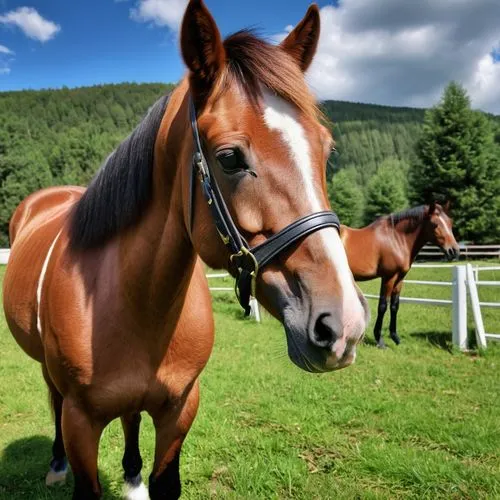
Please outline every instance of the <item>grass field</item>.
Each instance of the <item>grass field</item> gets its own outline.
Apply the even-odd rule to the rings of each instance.
[[[402,344],[396,348],[385,332],[389,348],[383,352],[374,346],[370,325],[365,343],[359,348],[356,364],[339,372],[320,375],[307,374],[294,367],[286,357],[284,334],[279,324],[265,315],[261,324],[243,319],[232,295],[220,294],[214,298],[217,332],[213,355],[201,378],[202,394],[199,414],[184,446],[181,464],[184,498],[295,498],[299,499],[410,498],[500,498],[500,345],[490,344],[484,353],[457,354],[451,347],[451,316],[450,309],[401,304],[399,323]],[[50,456],[53,427],[48,409],[46,392],[38,365],[20,351],[0,317],[0,499],[69,498],[72,483],[47,491],[43,483]],[[123,439],[118,421],[107,427],[101,443],[99,463],[105,498],[120,498]],[[149,474],[153,450],[153,435],[151,421],[146,416],[141,434],[145,478]],[[408,285],[402,295],[447,298],[451,289]],[[450,270],[412,270],[412,279],[450,279]],[[500,309],[485,311],[485,330],[500,333]],[[500,301],[499,287],[479,290],[482,300]],[[378,293],[378,282],[362,284],[365,292]],[[482,279],[500,280],[500,272],[484,272]],[[374,315],[377,303],[369,301]]]

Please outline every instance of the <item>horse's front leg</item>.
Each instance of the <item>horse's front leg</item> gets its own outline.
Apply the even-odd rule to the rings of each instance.
[[[64,398],[62,409],[62,430],[65,449],[73,472],[74,482],[73,500],[86,500],[99,499],[102,493],[98,477],[97,461],[99,441],[106,423],[95,419],[78,402],[68,398]]]
[[[179,470],[179,461],[182,444],[193,422],[197,412],[199,399],[199,392],[198,381],[196,381],[189,393],[179,404],[172,408],[152,416],[156,431],[156,438],[155,457],[153,469],[149,479],[149,492],[151,500],[179,499],[181,492],[181,486]]]
[[[44,378],[47,384],[54,414],[55,434],[52,449],[52,458],[50,462],[50,469],[46,476],[46,485],[51,486],[55,484],[65,482],[68,470],[68,466],[64,447],[61,424],[62,416],[63,397],[52,382],[45,366],[43,366],[42,370]]]
[[[147,500],[149,497],[147,489],[142,480],[141,471],[143,463],[140,453],[139,444],[139,435],[141,419],[140,413],[132,413],[121,417],[121,421],[125,438],[125,450],[122,461],[125,482],[124,489],[124,496],[125,500]]]

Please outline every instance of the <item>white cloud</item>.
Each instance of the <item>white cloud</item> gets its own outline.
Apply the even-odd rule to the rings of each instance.
[[[5,46],[1,45],[0,46],[0,54],[7,54],[5,55],[13,54],[13,52]]]
[[[53,38],[60,30],[60,26],[55,23],[44,18],[38,13],[36,9],[29,7],[19,7],[18,9],[10,11],[3,15],[0,15],[0,23],[10,25],[18,26],[24,33],[27,37],[37,40],[41,42],[45,42]]]
[[[7,75],[11,72],[10,63],[14,61],[14,57],[13,57],[15,53],[7,47],[3,45],[0,45],[0,75]]]
[[[337,8],[332,5],[321,8],[322,29],[318,52],[308,75],[308,80],[319,97],[326,98],[396,105],[430,106],[436,103],[445,85],[452,79],[462,82],[470,94],[474,106],[491,112],[500,113],[500,63],[493,60],[492,49],[500,46],[500,0],[448,0],[416,2],[403,2],[399,0],[343,0]],[[275,39],[283,39],[290,27],[288,25]]]
[[[139,0],[134,8],[130,9],[130,15],[132,19],[141,22],[151,22],[159,26],[166,26],[175,32],[179,29],[188,0]]]

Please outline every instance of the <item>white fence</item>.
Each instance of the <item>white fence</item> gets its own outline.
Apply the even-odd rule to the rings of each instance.
[[[500,245],[466,245],[460,244],[460,257],[466,260],[485,258],[493,258],[495,257],[500,258]],[[417,256],[417,260],[425,260],[442,259],[444,256],[443,252],[439,247],[432,245],[425,245]]]
[[[0,249],[0,265],[4,265],[7,264],[9,257],[10,253],[10,249]]]
[[[459,349],[464,350],[468,349],[467,328],[467,314],[468,310],[467,291],[469,295],[475,325],[477,344],[482,348],[487,348],[487,340],[495,340],[500,341],[500,333],[486,333],[482,317],[481,308],[500,308],[500,302],[480,302],[477,288],[486,286],[495,287],[500,287],[500,281],[480,281],[480,272],[486,271],[500,270],[500,266],[488,266],[480,267],[469,264],[465,265],[445,264],[414,264],[412,268],[449,268],[452,272],[452,281],[404,280],[408,284],[452,287],[452,299],[434,299],[415,297],[400,297],[400,303],[408,303],[452,307],[452,336],[453,342]],[[250,303],[252,316],[260,323],[261,318],[259,305],[256,299],[252,297]],[[0,249],[0,264],[7,264],[10,253],[9,249]],[[211,292],[235,292],[233,287],[210,287]],[[206,278],[211,279],[231,277],[228,273],[220,273],[216,274],[208,274]],[[365,294],[365,297],[379,299],[378,295]]]
[[[489,286],[500,287],[500,281],[479,281],[479,275],[481,271],[500,270],[500,266],[473,267],[470,263],[466,265],[446,264],[425,265],[421,264],[415,264],[411,267],[422,268],[448,268],[452,273],[452,281],[408,280],[404,282],[408,284],[447,287],[451,288],[451,299],[435,299],[416,297],[400,297],[400,302],[416,304],[451,307],[452,321],[452,338],[453,344],[463,351],[468,350],[468,333],[467,322],[468,304],[467,295],[469,295],[475,325],[477,345],[482,348],[487,348],[487,340],[500,340],[500,334],[486,333],[482,318],[481,308],[500,308],[500,302],[480,302],[477,290],[477,286]],[[260,322],[259,304],[253,297],[251,301],[252,315]],[[234,288],[226,287],[210,287],[211,292],[234,292]],[[227,272],[218,274],[208,274],[207,279],[231,277]],[[365,294],[367,298],[379,299],[379,295]]]
[[[487,348],[487,339],[500,341],[500,333],[486,333],[484,327],[481,311],[481,307],[500,308],[500,303],[492,302],[480,302],[478,297],[477,286],[500,286],[500,282],[496,281],[480,281],[480,272],[490,270],[500,270],[500,266],[477,267],[473,270],[471,265],[467,265],[467,281],[469,284],[469,289],[476,328],[476,336],[478,345],[483,348]]]
[[[466,246],[460,245],[461,254],[461,258],[468,259],[489,258],[493,258],[495,257],[500,258],[500,245],[470,245]],[[436,246],[431,246],[424,246],[417,256],[417,260],[425,260],[442,259],[444,255],[441,249]],[[0,264],[6,264],[8,260],[10,251],[9,249],[0,249]]]
[[[401,297],[399,302],[408,303],[452,307],[452,336],[453,344],[461,350],[468,350],[467,319],[468,308],[467,291],[469,296],[475,326],[477,345],[483,349],[487,347],[487,339],[500,341],[500,334],[492,333],[486,333],[482,317],[481,308],[500,308],[500,302],[480,302],[477,286],[500,286],[500,281],[481,281],[479,277],[480,271],[487,271],[500,270],[500,266],[473,267],[472,264],[462,265],[439,264],[433,265],[414,264],[412,268],[449,268],[452,272],[452,281],[405,280],[405,283],[417,285],[443,286],[452,288],[452,300],[442,299],[434,299],[414,297]],[[365,294],[365,297],[379,299],[378,295]]]
[[[256,321],[259,322],[261,321],[260,311],[258,301],[254,297],[250,297],[250,315],[255,318]],[[215,292],[229,292],[234,293],[234,287],[209,287],[210,291]],[[206,275],[207,279],[226,278],[231,276],[227,273],[218,273],[216,274],[210,274]]]

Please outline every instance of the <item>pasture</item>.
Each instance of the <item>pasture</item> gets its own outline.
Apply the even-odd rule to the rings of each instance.
[[[374,347],[372,329],[377,301],[370,300],[372,319],[365,343],[359,347],[356,364],[342,371],[320,375],[304,374],[287,359],[282,326],[265,314],[261,325],[250,319],[244,320],[232,294],[217,294],[214,298],[216,341],[212,356],[201,378],[201,402],[198,416],[184,446],[181,461],[183,498],[295,498],[299,499],[362,498],[500,498],[500,345],[490,344],[484,353],[459,354],[451,348],[451,314],[448,308],[401,304],[399,318],[401,345],[397,349],[388,337],[388,313],[383,334],[389,347],[385,352]],[[53,428],[39,366],[21,351],[10,336],[2,313],[0,329],[0,499],[24,499],[69,498],[73,482],[48,491],[43,483],[50,459]],[[105,498],[120,498],[123,442],[119,421],[107,427],[101,442],[99,464]],[[143,478],[149,476],[154,445],[151,421],[145,415],[141,432],[141,447],[144,463]],[[406,285],[401,295],[448,299],[451,289]],[[450,270],[413,269],[409,279],[449,280]],[[500,333],[500,310],[483,310],[486,330]],[[479,290],[482,301],[499,301],[499,287]],[[378,293],[379,280],[362,284],[365,293]],[[500,272],[484,272],[481,279],[500,280]]]

